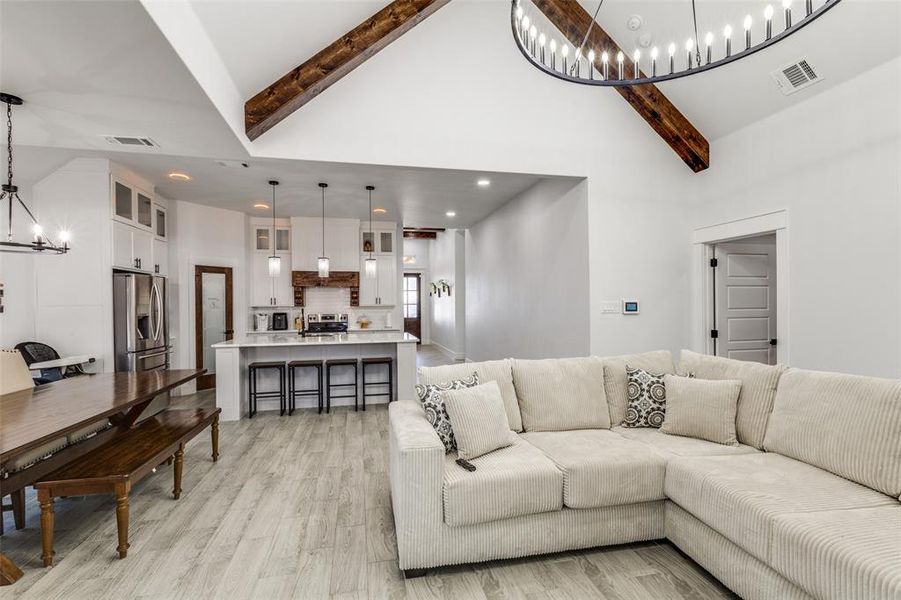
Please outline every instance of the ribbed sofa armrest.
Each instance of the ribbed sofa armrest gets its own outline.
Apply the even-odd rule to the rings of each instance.
[[[404,569],[415,563],[415,558],[424,548],[435,542],[435,533],[443,521],[443,487],[445,456],[445,449],[435,430],[427,420],[420,404],[414,401],[397,401],[389,404],[389,476],[398,547],[400,568]]]

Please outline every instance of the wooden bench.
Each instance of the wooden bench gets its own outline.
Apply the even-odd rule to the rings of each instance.
[[[212,461],[218,461],[219,407],[192,409],[168,409],[144,421],[105,444],[61,468],[45,476],[34,484],[41,509],[42,555],[44,567],[52,566],[54,525],[54,497],[111,493],[115,495],[119,558],[125,558],[128,550],[129,498],[130,488],[162,463],[174,459],[174,482],[173,495],[176,500],[180,497],[183,460],[185,444],[207,427],[211,427],[212,449]]]

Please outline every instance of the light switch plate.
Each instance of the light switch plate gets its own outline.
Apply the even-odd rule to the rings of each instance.
[[[619,301],[602,301],[601,306],[601,314],[619,314],[620,312],[621,306]]]

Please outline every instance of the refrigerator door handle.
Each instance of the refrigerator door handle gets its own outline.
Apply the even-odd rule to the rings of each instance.
[[[155,312],[150,312],[153,316],[153,327],[154,331],[153,335],[155,341],[160,341],[160,334],[161,336],[163,322],[162,313],[163,312],[161,294],[156,282],[154,281],[151,288],[151,295],[155,308]]]

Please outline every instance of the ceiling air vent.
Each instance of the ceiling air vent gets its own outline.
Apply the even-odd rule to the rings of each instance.
[[[248,163],[237,160],[233,160],[215,159],[215,163],[223,167],[232,168],[249,168]]]
[[[159,148],[159,145],[151,139],[147,137],[115,136],[103,136],[109,144],[116,145],[148,147]]]
[[[778,85],[784,95],[790,95],[814,84],[822,80],[822,78],[816,71],[811,63],[807,59],[803,59],[787,65],[771,73],[771,75]]]

